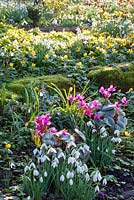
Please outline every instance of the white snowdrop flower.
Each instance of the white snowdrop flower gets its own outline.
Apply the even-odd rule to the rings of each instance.
[[[105,127],[103,127],[100,129],[100,133],[104,133],[106,131]]]
[[[90,152],[89,146],[86,144],[84,144],[83,148],[84,152],[83,150],[84,154],[85,152],[86,151]]]
[[[31,197],[29,196],[28,195],[27,200],[31,200]]]
[[[107,184],[107,180],[104,178],[102,182],[103,185],[106,185]]]
[[[114,133],[115,135],[119,136],[120,135],[120,131],[119,130],[115,130]]]
[[[46,161],[46,160],[50,161],[49,157],[45,155],[43,157],[42,155],[40,159],[42,163]]]
[[[59,161],[56,157],[52,162],[51,166],[54,168],[58,166],[59,162]]]
[[[25,174],[27,171],[29,171],[29,167],[27,165],[24,169]]]
[[[65,161],[65,157],[66,158],[64,153],[62,152],[60,152],[58,156],[58,159],[63,158]]]
[[[88,168],[86,164],[83,165],[84,172],[88,172]]]
[[[33,151],[34,156],[35,155],[39,154],[39,151],[36,147]]]
[[[90,180],[90,177],[88,173],[86,173],[85,178],[87,182]]]
[[[97,150],[100,151],[100,147],[97,147]]]
[[[121,138],[117,138],[117,142],[119,143],[123,140]]]
[[[87,127],[88,126],[93,128],[94,126],[92,122],[93,121],[88,121],[87,123]]]
[[[107,137],[107,133],[105,132],[104,131],[101,137],[102,138],[103,138]]]
[[[43,177],[40,177],[39,181],[41,182],[39,183],[43,183]]]
[[[32,162],[29,167],[31,169],[32,168],[36,168],[35,164]]]
[[[29,107],[28,112],[29,113],[31,113],[31,109]]]
[[[108,153],[108,149],[106,149],[106,153]]]
[[[92,129],[92,134],[96,133],[98,131],[96,129]]]
[[[10,54],[13,58],[14,54],[14,53],[10,53]]]
[[[64,175],[61,175],[60,180],[62,182],[64,182],[65,178]]]
[[[33,174],[34,176],[38,176],[39,175],[39,171],[35,169],[34,168]]]
[[[40,150],[41,150],[45,148],[47,151],[48,148],[46,144],[44,143],[43,143],[40,148]]]
[[[94,175],[93,178],[93,180],[94,182],[101,181],[102,177],[99,171],[97,170]]]
[[[3,57],[5,55],[2,51],[1,56]]]
[[[74,177],[74,173],[69,171],[68,171],[66,175],[66,178],[69,179]]]
[[[75,158],[73,157],[69,157],[68,160],[68,164],[71,164],[69,163],[74,164],[75,162]]]
[[[99,192],[100,190],[98,184],[95,188],[95,192]]]
[[[79,173],[82,174],[83,172],[83,170],[81,166],[77,166],[76,170],[78,174]]]
[[[79,151],[76,151],[75,154],[75,159],[77,159],[81,156],[80,155]]]
[[[70,141],[67,145],[67,148],[74,147],[76,147],[76,145],[74,141]]]
[[[39,96],[42,97],[43,96],[43,92],[40,91]]]
[[[48,175],[47,171],[44,172],[44,177],[47,177]]]
[[[36,179],[34,177],[34,182],[36,182]]]
[[[56,155],[57,152],[55,148],[51,147],[48,151],[47,154],[51,153],[55,153]]]
[[[69,181],[70,186],[74,185],[73,184],[73,180],[71,178]]]
[[[115,154],[116,152],[116,150],[112,150],[112,154]]]

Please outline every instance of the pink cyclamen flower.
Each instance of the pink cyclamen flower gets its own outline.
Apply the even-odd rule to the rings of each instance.
[[[85,112],[85,115],[90,116],[92,115],[92,110],[91,109],[87,109]]]
[[[85,107],[86,106],[86,102],[82,100],[83,101],[78,101],[78,105],[82,107]]]
[[[102,85],[99,90],[99,93],[104,94],[105,90],[105,89]]]
[[[72,101],[76,100],[76,97],[71,94],[69,94],[71,95],[67,97],[68,100],[72,102]]]
[[[121,100],[123,104],[127,105],[129,102],[126,98],[127,97],[123,97]]]
[[[106,99],[108,99],[111,95],[111,93],[105,90],[103,94]]]
[[[108,87],[108,92],[115,92],[116,91],[116,87],[112,85],[110,85],[109,89]]]
[[[94,100],[91,105],[92,108],[98,108],[99,104],[97,100]]]
[[[117,102],[114,103],[114,104],[116,108],[121,108],[121,104]]]
[[[77,94],[76,99],[82,101],[85,97],[83,95],[79,94]]]
[[[53,128],[50,128],[50,131],[54,134],[58,132],[56,128],[55,127],[51,127]]]
[[[65,136],[70,135],[65,129],[63,130],[61,130],[60,133]]]
[[[41,115],[40,117],[36,117],[35,119],[37,132],[39,135],[44,134],[46,131],[48,126],[50,126],[51,122],[50,121],[51,117],[49,113],[45,115]]]
[[[98,194],[101,196],[105,196],[105,193],[103,191]]]
[[[94,118],[94,120],[100,120],[100,115],[97,113],[95,113]]]

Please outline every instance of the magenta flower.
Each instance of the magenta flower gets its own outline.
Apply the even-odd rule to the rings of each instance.
[[[85,107],[86,106],[86,102],[82,100],[83,101],[78,101],[78,105],[82,107]]]
[[[58,132],[56,128],[55,127],[51,127],[53,128],[50,128],[50,131],[54,134]]]
[[[35,119],[37,132],[39,135],[44,134],[46,131],[48,126],[50,126],[51,122],[50,121],[51,117],[49,113],[45,115],[41,115],[40,117],[36,117]]]
[[[105,193],[103,191],[98,194],[101,196],[105,196]]]
[[[103,94],[106,99],[108,99],[111,95],[111,93],[106,90],[105,90]]]
[[[121,104],[117,102],[114,103],[114,104],[116,108],[121,108]]]
[[[69,94],[71,95],[67,97],[68,100],[72,102],[72,101],[76,100],[76,97],[72,96],[72,94]]]
[[[85,112],[85,115],[90,116],[92,115],[92,110],[91,109],[87,109]]]
[[[63,130],[61,130],[60,133],[65,136],[70,135],[65,129]]]
[[[123,97],[121,100],[123,104],[127,105],[129,102],[126,98],[127,97]]]
[[[105,90],[105,89],[102,85],[99,90],[99,93],[104,94]]]
[[[112,92],[116,91],[116,87],[112,85],[110,85],[109,89],[108,87],[108,92]]]
[[[97,100],[94,100],[91,105],[92,108],[98,108],[99,104]]]
[[[80,94],[77,94],[76,99],[82,101],[85,97]]]
[[[100,115],[97,113],[95,113],[94,118],[94,120],[100,120]]]

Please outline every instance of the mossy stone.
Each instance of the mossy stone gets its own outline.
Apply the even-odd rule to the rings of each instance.
[[[93,69],[89,72],[88,77],[89,79],[94,80],[95,80],[98,85],[98,86],[102,86],[107,87],[110,85],[116,85],[118,88],[124,90],[122,91],[127,91],[130,87],[134,87],[134,65],[133,63],[127,64],[129,63],[123,63],[125,64],[120,64],[115,67],[104,67],[100,66]]]
[[[28,77],[16,80],[17,81],[12,81],[12,82],[8,84],[8,90],[13,92],[19,95],[24,95],[24,88],[29,85],[32,84],[34,84],[34,86],[41,86],[42,84],[51,85],[51,83],[55,84],[57,86],[61,89],[66,88],[64,89],[68,89],[71,85],[72,87],[74,80],[72,78],[68,78],[64,75],[62,74],[58,74],[56,75],[41,76],[37,77]]]

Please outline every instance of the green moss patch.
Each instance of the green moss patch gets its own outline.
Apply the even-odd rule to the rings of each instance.
[[[107,87],[112,84],[117,86],[119,88],[123,90],[123,91],[127,91],[130,87],[134,87],[134,63],[125,63],[117,65],[114,67],[104,67],[100,66],[93,69],[89,72],[88,77],[88,78],[92,80],[92,79],[95,80],[98,85],[100,86],[104,85],[103,86]]]
[[[24,92],[24,87],[25,87],[30,84],[34,84],[36,86],[41,86],[43,84],[50,85],[52,83],[56,85],[61,89],[66,88],[64,89],[68,89],[68,88],[73,85],[73,79],[68,78],[61,74],[57,74],[59,75],[52,75],[36,77],[28,77],[16,80],[17,81],[12,81],[12,82],[8,84],[8,90],[11,91],[15,93],[23,96]]]

